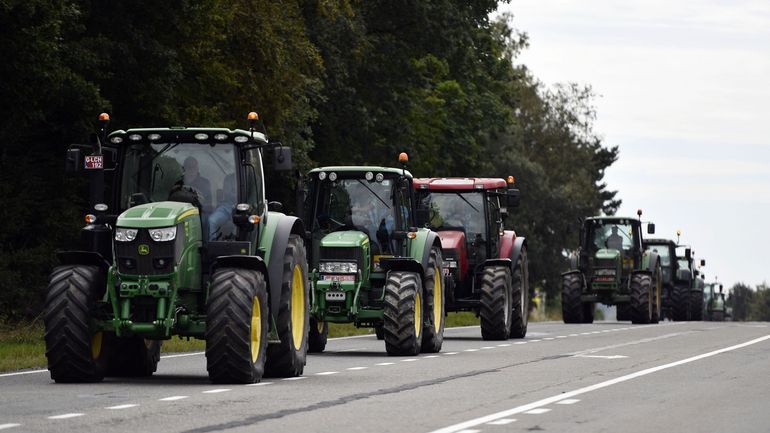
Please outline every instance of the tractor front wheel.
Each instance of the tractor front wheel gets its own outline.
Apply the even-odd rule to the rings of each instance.
[[[632,275],[630,291],[631,301],[630,300],[631,316],[631,321],[635,324],[650,324],[653,318],[654,300],[654,288],[651,276],[643,273],[636,273]]]
[[[562,304],[563,322],[569,324],[584,323],[584,314],[586,309],[581,299],[583,288],[583,281],[582,274],[578,273],[570,273],[563,276],[562,295]],[[591,316],[591,321],[594,319]]]
[[[275,377],[292,377],[301,375],[304,369],[308,347],[309,309],[309,286],[307,282],[307,271],[306,252],[303,240],[297,235],[291,235],[284,256],[283,278],[279,310],[276,316],[276,325],[280,342],[268,346],[267,353],[266,374]]]
[[[211,382],[217,383],[256,383],[262,378],[265,368],[269,311],[267,301],[266,285],[263,274],[257,271],[237,268],[219,268],[212,274],[207,305],[206,326],[206,352],[207,368]]]
[[[423,310],[422,305],[423,293],[420,275],[414,272],[396,271],[391,271],[388,275],[384,288],[384,310],[383,315],[384,321],[383,330],[386,350],[389,355],[402,356],[410,356],[417,355],[421,349],[423,334]]]
[[[515,267],[512,278],[512,318],[509,338],[524,338],[526,335],[528,322],[529,306],[529,280],[528,259],[526,249],[522,248],[521,252]]]
[[[320,321],[313,317],[310,317],[309,339],[308,346],[308,353],[319,353],[324,351],[328,338],[329,327],[328,323],[324,321]]]
[[[672,320],[677,321],[682,321],[687,320],[689,305],[688,307],[689,295],[689,286],[675,285],[671,291],[671,302]]]
[[[483,269],[480,292],[481,290],[480,309],[479,313],[482,337],[485,340],[506,340],[510,335],[512,316],[512,280],[510,268],[506,266],[489,266]]]
[[[99,294],[105,290],[106,280],[104,273],[97,266],[67,265],[54,268],[47,290],[44,321],[45,329],[46,356],[51,377],[55,382],[64,383],[97,382],[103,379],[107,361],[107,352],[103,346],[105,333],[91,329],[90,324],[91,315]]]
[[[431,249],[427,268],[425,274],[425,283],[424,287],[425,301],[424,316],[429,319],[430,325],[424,328],[421,351],[427,353],[436,353],[440,351],[443,343],[444,328],[445,322],[445,300],[443,270],[443,262],[441,250],[437,248]]]
[[[703,321],[703,307],[704,309],[703,293],[699,291],[691,291],[689,295],[689,319],[695,321]]]

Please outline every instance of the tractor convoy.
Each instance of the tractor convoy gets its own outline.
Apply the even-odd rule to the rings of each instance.
[[[251,112],[246,129],[168,127],[108,131],[109,115],[100,115],[101,128],[91,145],[71,145],[67,152],[66,171],[89,177],[89,208],[78,247],[56,253],[60,264],[51,271],[44,313],[46,352],[51,378],[57,382],[97,382],[108,376],[150,376],[156,371],[162,342],[174,337],[204,339],[207,373],[213,383],[255,383],[264,376],[291,377],[302,375],[308,352],[324,352],[331,323],[349,323],[360,328],[373,328],[390,356],[407,356],[441,351],[447,313],[469,311],[478,316],[484,341],[526,337],[530,302],[530,281],[526,239],[504,225],[509,210],[518,206],[520,193],[510,178],[414,178],[407,169],[408,155],[399,155],[399,167],[335,166],[314,168],[299,179],[297,217],[282,213],[283,204],[266,198],[267,178],[262,159],[271,154],[273,172],[292,171],[291,149],[269,139],[256,113]],[[616,305],[618,319],[643,324],[670,318],[674,320],[723,320],[727,312],[720,284],[705,284],[690,247],[665,239],[642,239],[641,210],[637,218],[601,216],[583,220],[578,250],[570,256],[570,270],[563,275],[561,304],[565,323],[592,323],[596,303]],[[654,234],[654,224],[647,224],[647,233]]]

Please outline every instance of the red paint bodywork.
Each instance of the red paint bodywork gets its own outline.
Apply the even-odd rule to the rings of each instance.
[[[483,189],[481,190],[504,188],[508,187],[504,179],[497,178],[415,178],[413,181],[415,188],[419,190],[425,189],[434,190],[472,190]]]
[[[512,249],[516,236],[515,232],[512,230],[505,230],[500,240],[499,258],[510,258],[511,256]]]
[[[458,276],[460,281],[464,280],[469,268],[467,247],[465,235],[462,231],[454,230],[446,230],[444,231],[439,231],[438,234],[441,240],[442,250],[447,251],[457,251],[458,271],[459,269]]]

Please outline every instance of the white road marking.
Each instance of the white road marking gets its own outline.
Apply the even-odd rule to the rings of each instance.
[[[585,333],[580,333],[580,335],[589,335],[592,333],[588,332],[583,332]]]
[[[231,391],[231,389],[223,388],[221,389],[216,389],[204,391],[201,393],[209,394],[213,394],[227,392]]]
[[[246,385],[244,386],[265,386],[273,384],[275,382],[260,382],[258,383],[254,383]]]
[[[169,396],[171,397],[162,398],[157,401],[176,401],[184,399],[189,398],[189,396]]]
[[[599,331],[592,331],[591,334],[598,334],[601,332]]]
[[[326,375],[330,375],[337,374],[340,372],[334,371],[325,371],[327,372],[323,372],[315,373],[315,375],[323,376]]]
[[[105,407],[105,409],[112,410],[119,410],[131,408],[140,406],[138,405],[140,404],[122,404],[124,405],[119,405],[107,407]]]
[[[381,362],[383,363],[378,363],[374,365],[380,366],[384,366],[393,365],[396,363],[392,362]]]
[[[505,419],[501,419],[487,423],[487,425],[506,425],[512,423],[516,421],[516,419],[509,419],[503,418]]]
[[[448,352],[446,353],[442,354],[444,355],[455,355],[460,353],[458,352]]]
[[[295,381],[307,379],[307,376],[297,376],[295,377],[291,377],[282,379],[282,381]]]
[[[476,349],[470,348],[472,349],[466,349],[463,351],[468,352],[473,352],[478,351],[481,349]]]
[[[560,339],[567,338],[567,336],[558,336],[555,338]]]
[[[547,337],[542,340],[548,340],[548,341],[556,339],[552,337]]]
[[[628,358],[628,356],[620,355],[575,355],[572,357],[587,358],[591,358],[610,359],[617,359]]]
[[[457,433],[478,433],[482,430],[463,430],[461,431]]]
[[[85,415],[82,413],[68,413],[66,414],[59,415],[53,416],[49,416],[48,419],[55,420],[67,419],[72,418],[79,417]]]
[[[556,403],[556,404],[565,405],[569,405],[574,404],[580,401],[579,399],[567,399],[557,402]]]
[[[485,346],[480,348],[483,350],[486,350],[493,349],[496,347],[489,346]]]
[[[534,409],[524,412],[524,414],[537,415],[549,412],[552,409],[546,408],[538,408]]]
[[[430,358],[436,358],[440,357],[437,355],[426,355],[428,356],[426,356],[422,357],[427,359]]]
[[[7,429],[15,427],[21,426],[21,424],[15,423],[9,423],[5,424],[0,424],[0,430]]]
[[[499,344],[496,346],[501,347],[508,347],[512,345],[508,343],[503,343],[505,344]]]
[[[569,334],[570,337],[574,337],[578,336],[578,334]]]
[[[189,353],[185,353],[170,355],[161,356],[161,359],[165,359],[176,358],[194,356],[198,355],[202,355],[206,352],[191,352]]]
[[[538,339],[532,339],[534,340],[529,340],[530,343],[540,342],[542,340]]]
[[[35,370],[25,371],[10,373],[0,374],[0,377],[6,377],[23,375],[30,374],[48,372],[48,371],[49,370],[46,369],[42,370]]]
[[[720,354],[740,349],[770,339],[770,334],[743,343],[662,365],[642,370],[626,375],[568,392],[563,393],[527,404],[481,417],[432,431],[431,433],[457,433],[469,427],[473,427],[513,415],[526,412],[581,395],[608,387],[677,366],[693,362]]]
[[[407,359],[403,359],[399,361],[401,362],[411,362],[418,361],[418,359],[416,358],[409,358]]]
[[[369,367],[360,366],[358,367],[352,367],[345,369],[347,370],[351,370],[351,371],[367,369]]]

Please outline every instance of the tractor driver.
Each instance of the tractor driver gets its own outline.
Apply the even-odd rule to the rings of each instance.
[[[618,226],[611,226],[612,233],[608,237],[606,241],[606,245],[608,249],[612,249],[622,251],[623,247],[623,239],[618,233]]]
[[[237,200],[237,196],[235,178],[235,174],[232,173],[225,176],[223,181],[222,198],[217,207],[211,214],[208,219],[209,229],[209,240],[217,240],[227,236],[228,234],[232,234],[232,229],[227,230],[228,225],[232,220],[233,211]]]
[[[183,184],[191,187],[199,193],[201,206],[205,209],[209,208],[211,204],[211,186],[209,180],[201,176],[199,172],[199,165],[197,159],[192,156],[188,156],[183,163]]]

